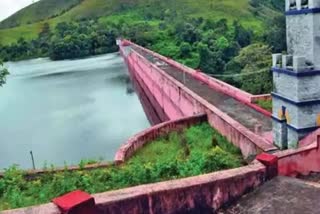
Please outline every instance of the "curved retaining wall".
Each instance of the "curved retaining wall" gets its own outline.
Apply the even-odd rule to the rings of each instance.
[[[141,148],[147,144],[159,138],[167,135],[172,132],[176,132],[181,131],[193,125],[199,124],[208,121],[207,116],[204,114],[179,119],[174,121],[170,121],[162,123],[147,129],[141,132],[127,140],[127,142],[120,147],[116,154],[113,162],[105,163],[100,163],[87,165],[82,168],[78,166],[73,166],[57,168],[53,169],[54,170],[49,169],[29,170],[25,171],[25,176],[30,179],[49,173],[56,173],[68,171],[91,170],[110,167],[116,164],[121,164],[129,159]],[[0,178],[3,178],[3,173],[0,172]]]
[[[230,203],[264,183],[266,176],[266,167],[258,161],[254,161],[253,163],[247,166],[235,169],[182,179],[140,186],[109,192],[93,195],[96,202],[97,214],[109,213],[112,214],[139,214],[144,213],[148,214],[159,213],[212,213],[220,208],[224,205]],[[41,213],[50,214],[60,214],[59,209],[51,203],[45,205],[1,212],[4,214],[37,214]]]
[[[130,75],[135,77],[141,87],[145,92],[152,104],[156,108],[159,115],[163,115],[169,118],[169,120],[176,120],[194,115],[203,114],[208,114],[210,124],[222,134],[228,138],[232,142],[241,149],[242,153],[245,158],[256,155],[262,151],[269,151],[277,149],[264,138],[255,134],[223,112],[215,107],[204,99],[196,94],[181,83],[172,77],[155,65],[150,62],[138,53],[131,49],[127,55],[123,54],[129,68]],[[121,51],[124,52],[123,47],[120,47]]]
[[[143,147],[147,144],[161,137],[166,136],[171,132],[176,132],[181,131],[193,125],[208,121],[206,115],[199,115],[197,116],[188,117],[180,119],[159,124],[141,132],[128,140],[126,144],[121,147],[116,154],[115,159],[115,163],[119,164],[124,162],[131,158],[139,149]]]

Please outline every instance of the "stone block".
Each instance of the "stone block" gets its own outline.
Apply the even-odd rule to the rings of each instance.
[[[95,214],[97,213],[95,209],[95,201],[93,197],[87,193],[83,192],[79,190],[76,190],[60,197],[56,198],[52,200],[54,204],[58,206],[62,213],[63,214]]]
[[[296,0],[286,0],[285,8],[287,12],[288,11],[291,10],[296,9],[297,6],[295,5],[297,5]]]
[[[320,0],[309,0],[309,8],[313,9],[316,8],[320,8]]]
[[[298,131],[297,133],[296,131],[292,129],[288,129],[288,149],[296,149],[298,147],[299,137]]]
[[[281,64],[282,54],[273,54],[272,57],[273,67],[281,67]]]
[[[288,145],[287,146],[288,140],[288,131],[286,122],[285,120],[283,121],[273,121],[273,137],[275,145],[281,149],[282,150],[287,149]]]
[[[293,70],[296,72],[303,71],[307,69],[308,67],[306,63],[306,58],[301,56],[294,56],[293,59]]]
[[[296,0],[296,6],[297,10],[301,10],[302,8],[302,3],[301,5],[302,1],[300,0]]]
[[[282,66],[284,69],[291,68],[292,68],[293,64],[293,56],[291,55],[283,55],[282,58]]]
[[[266,153],[262,153],[257,156],[256,159],[264,165],[266,166],[266,179],[269,180],[270,180],[278,175],[278,157],[274,155]]]

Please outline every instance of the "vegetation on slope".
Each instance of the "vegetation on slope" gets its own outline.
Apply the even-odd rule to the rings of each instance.
[[[272,108],[273,108],[272,104],[272,100],[258,100],[256,104],[261,107],[265,109],[270,112],[272,112]]]
[[[23,173],[15,167],[6,170],[4,178],[0,180],[0,210],[15,208],[48,202],[53,198],[74,190],[79,189],[92,193],[107,191],[138,185],[191,176],[232,168],[240,167],[243,163],[242,157],[240,151],[214,130],[206,123],[189,128],[182,133],[172,133],[168,137],[159,139],[149,144],[138,152],[134,157],[125,164],[121,166],[115,166],[110,168],[87,171],[83,170],[75,172],[50,173],[29,181],[25,179]]]
[[[150,18],[160,20],[173,13],[182,18],[196,18],[201,17],[216,20],[226,18],[231,24],[234,20],[238,20],[246,27],[261,32],[263,31],[263,21],[256,18],[254,14],[250,11],[251,7],[248,0],[237,0],[239,1],[227,0],[222,1],[214,0],[200,0],[196,1],[188,0],[175,0],[177,1],[166,0],[84,0],[75,6],[62,13],[64,10],[80,0],[64,1],[59,0],[55,6],[52,5],[53,0],[42,0],[17,13],[0,24],[3,28],[6,23],[15,24],[19,26],[8,29],[2,29],[0,32],[0,43],[6,45],[18,41],[20,36],[24,36],[26,32],[26,27],[29,31],[24,39],[35,39],[40,31],[41,24],[48,22],[52,28],[59,22],[79,21],[85,19],[93,19],[115,15],[123,16],[128,13],[134,13],[138,14],[140,21],[148,21]],[[49,18],[58,13],[62,14],[57,17]],[[45,10],[47,15],[41,15]],[[27,23],[34,23],[27,25]],[[43,20],[43,22],[38,21]]]
[[[25,8],[24,8],[11,16],[0,23],[0,29],[11,28],[23,25],[31,24],[37,22],[56,17],[62,15],[63,13],[68,11],[73,7],[79,4],[82,0],[67,0],[69,1],[61,0],[41,0],[36,3],[32,4]]]
[[[132,40],[137,43],[183,63],[191,67],[196,68],[254,94],[269,93],[272,89],[272,78],[269,72],[271,57],[271,52],[280,52],[286,49],[285,36],[285,19],[277,8],[281,8],[284,1],[241,0],[237,1],[229,0],[220,1],[216,0],[201,0],[197,1],[185,0],[170,1],[150,0],[136,0],[132,1],[122,0],[85,0],[63,14],[52,19],[28,25],[24,25],[14,28],[0,30],[0,43],[5,44],[0,47],[0,57],[6,61],[48,56],[54,60],[78,58],[96,54],[108,53],[116,50],[114,38],[121,36]],[[19,32],[23,32],[24,37],[18,39]]]

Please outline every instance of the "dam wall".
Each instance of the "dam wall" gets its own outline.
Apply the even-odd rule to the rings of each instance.
[[[254,95],[242,90],[222,81],[207,75],[200,71],[192,69],[174,60],[167,57],[161,55],[151,50],[147,49],[132,42],[127,40],[124,40],[125,45],[131,45],[143,50],[171,65],[175,67],[183,73],[189,74],[201,82],[208,85],[213,89],[228,95],[234,98],[256,110],[269,117],[273,116],[271,113],[257,105],[255,103],[260,100],[272,100],[271,94]]]
[[[125,42],[120,48],[121,53],[127,65],[131,77],[146,96],[150,104],[154,110],[155,117],[160,118],[162,122],[184,118],[202,114],[207,114],[209,123],[230,141],[240,148],[244,157],[248,158],[264,151],[269,151],[277,149],[272,144],[262,137],[254,133],[210,103],[192,91],[183,84],[162,70],[158,65],[151,62],[130,47],[134,44]],[[235,88],[229,89],[239,91],[238,95],[243,94],[243,102],[250,102],[253,98],[247,93]],[[177,66],[183,66],[174,61],[152,52],[156,56],[160,58],[165,62]],[[181,71],[182,76],[186,71],[188,74],[206,76],[189,68],[186,68]],[[224,84],[216,82],[221,88],[226,86]],[[209,84],[207,81],[202,84]],[[233,93],[231,90],[229,93]]]

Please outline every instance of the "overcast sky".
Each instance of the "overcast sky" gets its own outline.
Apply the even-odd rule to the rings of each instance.
[[[1,21],[6,18],[13,14],[24,7],[25,7],[33,2],[34,1],[33,0],[4,0],[0,0],[0,21]],[[35,1],[39,1],[38,0],[34,0]]]

